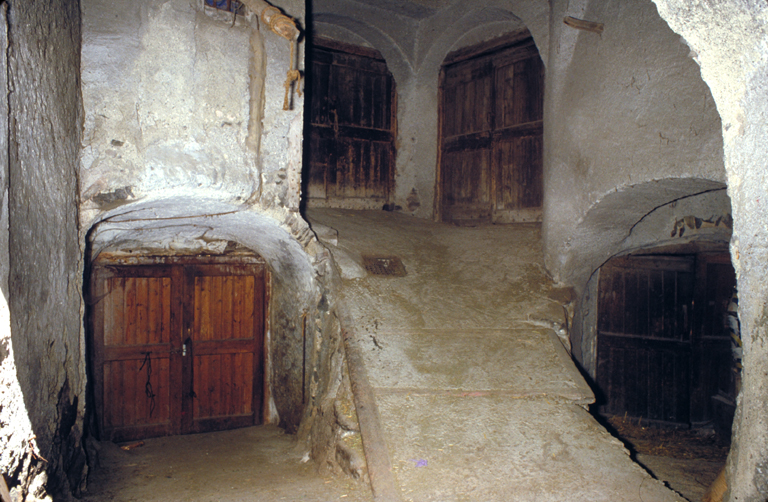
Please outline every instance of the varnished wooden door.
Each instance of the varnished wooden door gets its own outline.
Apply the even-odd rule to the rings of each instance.
[[[146,266],[142,267],[99,267],[93,273],[91,294],[95,301],[93,318],[94,378],[94,393],[102,438],[120,441],[134,438],[160,436],[177,433],[181,426],[181,376],[180,297],[178,270],[163,266]]]
[[[444,221],[460,221],[475,220],[504,222],[540,220],[542,200],[543,65],[531,38],[525,38],[509,45],[479,50],[480,56],[451,58],[441,71],[441,148],[439,178],[441,216]]]
[[[191,372],[191,399],[185,400],[185,430],[195,432],[227,429],[252,425],[259,422],[258,412],[261,408],[262,382],[263,311],[264,301],[263,271],[255,270],[253,266],[221,265],[198,265],[191,268],[188,278],[193,295],[190,312],[186,314],[190,364],[186,371]]]
[[[308,204],[326,207],[342,207],[347,203],[354,202],[362,207],[379,208],[390,199],[394,172],[395,104],[394,81],[378,51],[325,41],[323,46],[316,44],[311,50],[310,100],[309,169],[307,184]]]
[[[262,361],[265,301],[265,271],[261,264],[235,265],[165,264],[167,265],[99,266],[94,269],[91,292],[94,301],[92,317],[94,395],[101,438],[118,441],[174,434],[218,430],[260,423],[263,374]]]

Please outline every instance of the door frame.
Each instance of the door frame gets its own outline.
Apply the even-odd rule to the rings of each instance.
[[[91,397],[88,402],[93,408],[95,419],[93,423],[95,436],[102,440],[112,440],[103,436],[103,372],[95,366],[99,361],[103,361],[103,343],[96,342],[97,326],[99,322],[103,323],[103,310],[95,307],[103,297],[103,293],[99,294],[97,282],[110,267],[143,267],[147,269],[174,266],[170,275],[181,282],[187,283],[189,274],[182,268],[186,266],[201,266],[234,265],[260,266],[263,271],[263,282],[264,286],[262,327],[260,373],[253,383],[261,388],[261,398],[259,403],[254,403],[256,419],[258,423],[269,423],[268,404],[271,399],[271,385],[268,369],[271,365],[270,340],[272,277],[271,270],[264,259],[252,253],[237,253],[229,255],[205,255],[201,256],[183,255],[168,256],[162,255],[139,255],[103,252],[89,265],[86,296],[86,332],[87,355],[86,359],[89,381],[88,386]],[[179,399],[176,416],[171,415],[171,432],[159,431],[155,436],[201,432],[193,430],[184,431],[183,414],[189,413],[189,409],[183,409],[183,400]],[[177,329],[183,341],[185,330],[190,321],[182,319],[187,316],[183,294],[171,298],[173,309],[184,310],[184,315],[171,320],[172,325],[171,329]],[[186,374],[190,370],[178,371],[181,381],[187,381],[191,376]],[[182,350],[178,347],[169,349],[171,353]],[[171,400],[171,413],[174,413],[174,404]],[[169,364],[174,360],[170,357]]]
[[[453,51],[446,56],[440,67],[438,90],[438,105],[436,170],[433,205],[433,221],[443,221],[444,212],[443,203],[443,174],[442,170],[444,115],[444,85],[447,67],[454,64],[489,55],[494,52],[504,50],[529,39],[533,42],[533,38],[528,28],[523,28],[504,35],[495,39]],[[491,193],[494,200],[491,205],[492,220],[496,221],[493,217],[496,205],[495,200],[497,196],[497,173],[491,172]],[[521,210],[524,215],[524,221],[540,221],[540,211],[535,214],[529,211]],[[492,170],[497,162],[491,159]],[[489,155],[496,155],[492,148]],[[539,56],[538,50],[534,43],[534,49]],[[499,222],[507,223],[503,217]]]

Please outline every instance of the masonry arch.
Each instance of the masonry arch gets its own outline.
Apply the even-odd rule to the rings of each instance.
[[[308,48],[307,108],[305,130],[306,137],[303,205],[308,208],[327,207],[362,209],[380,209],[391,204],[394,180],[397,124],[395,119],[397,106],[395,80],[386,60],[380,51],[371,47],[364,39],[345,29],[345,38],[356,43],[342,42],[322,35],[328,31],[335,33],[342,26],[334,25],[334,29],[329,28],[312,37],[312,42]]]
[[[359,19],[328,12],[316,12],[313,16],[314,33],[322,36],[324,32],[323,25],[341,28],[351,33],[354,37],[358,37],[380,52],[385,60],[396,81],[404,80],[406,75],[412,71],[412,65],[396,40],[381,28],[370,22],[366,22]],[[358,41],[353,38],[341,41],[353,44]]]
[[[262,259],[270,277],[266,292],[271,302],[265,311],[264,354],[264,403],[259,412],[263,421],[277,423],[290,432],[296,432],[305,410],[305,362],[306,319],[316,315],[325,288],[317,281],[315,268],[303,246],[291,232],[266,215],[214,200],[180,198],[171,200],[144,201],[125,205],[107,212],[88,231],[87,275],[103,257],[111,255],[113,263],[130,263],[132,258],[145,256],[188,259],[196,257],[206,263],[223,259],[228,264],[249,263],[255,258]],[[92,304],[100,300],[92,291],[85,295]],[[238,248],[243,258],[238,258]]]
[[[657,180],[625,187],[606,195],[595,204],[576,228],[576,238],[569,245],[568,268],[574,274],[571,279],[581,293],[571,333],[574,356],[595,382],[600,411],[663,423],[701,424],[713,422],[727,430],[731,425],[726,416],[733,412],[732,403],[721,413],[716,408],[724,401],[735,402],[735,391],[730,385],[730,342],[723,321],[733,285],[733,271],[728,258],[728,244],[731,238],[732,222],[730,201],[723,183],[701,178]]]
[[[462,2],[444,7],[428,17],[412,20],[404,17],[402,25],[397,24],[397,17],[391,17],[384,21],[379,10],[353,3],[346,6],[355,17],[338,15],[339,5],[322,5],[313,12],[314,33],[323,35],[323,26],[345,29],[349,36],[344,42],[352,43],[363,40],[381,52],[395,80],[397,88],[397,156],[393,206],[419,217],[433,217],[437,158],[437,119],[439,70],[447,54],[453,50],[528,26],[545,63],[547,59],[548,41],[549,7],[544,3],[533,1],[508,2],[504,1],[492,1],[479,6],[472,2]]]
[[[768,60],[765,55],[766,31],[766,6],[738,0],[703,6],[675,0],[654,0],[661,16],[675,32],[684,37],[701,69],[703,78],[712,91],[722,122],[725,166],[733,204],[734,232],[731,249],[740,295],[739,313],[744,347],[742,388],[734,427],[732,447],[727,468],[730,500],[761,500],[768,494],[768,479],[765,475],[767,437],[763,421],[768,405],[765,395],[765,375],[768,368],[768,348],[763,341],[768,325],[765,309],[768,287],[765,266],[768,233],[765,228],[764,212],[752,202],[765,197],[768,178],[765,168],[768,152],[765,142],[765,114],[768,109],[768,95],[762,82],[768,68]],[[718,19],[739,19],[737,30],[722,26]]]

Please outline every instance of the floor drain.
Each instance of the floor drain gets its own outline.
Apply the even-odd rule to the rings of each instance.
[[[370,274],[383,276],[402,277],[406,275],[406,270],[404,265],[398,257],[390,256],[363,256],[363,266]]]

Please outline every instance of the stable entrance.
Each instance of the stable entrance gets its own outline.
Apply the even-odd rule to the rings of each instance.
[[[733,378],[730,336],[725,321],[735,282],[735,277],[729,254],[703,253],[696,255],[659,255],[633,256],[612,259],[600,269],[597,332],[597,384],[602,395],[601,413],[638,418],[652,422],[685,425],[713,422],[729,430],[736,397]]]
[[[503,38],[449,54],[441,71],[441,142],[438,184],[441,217],[445,221],[488,221],[501,222],[538,221],[541,217],[542,195],[542,155],[544,67],[530,34],[525,30]]]
[[[189,262],[158,258],[142,264],[97,264],[93,270],[91,286],[94,396],[101,440],[121,441],[158,436],[228,429],[258,424],[262,416],[264,332],[267,276],[264,265],[257,259],[239,259],[237,263]]]

